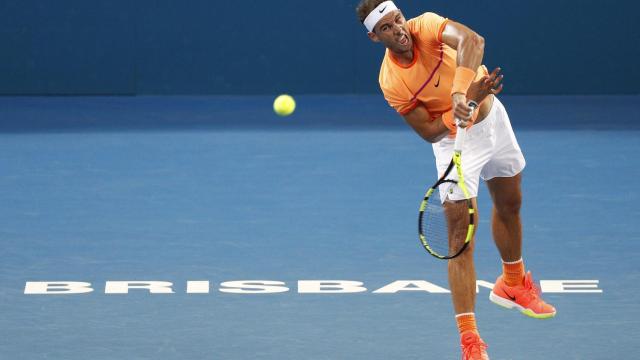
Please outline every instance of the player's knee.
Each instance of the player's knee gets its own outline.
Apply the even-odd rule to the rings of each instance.
[[[448,260],[454,266],[464,266],[464,267],[473,265],[474,259],[474,249],[473,242],[471,242],[460,255],[452,259]]]
[[[499,216],[511,216],[518,215],[520,211],[521,205],[521,196],[514,196],[508,198],[502,199],[495,203],[495,209]]]

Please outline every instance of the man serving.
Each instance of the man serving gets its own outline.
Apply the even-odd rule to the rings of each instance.
[[[503,272],[498,278],[490,295],[490,300],[505,307],[519,309],[523,314],[536,318],[549,318],[555,315],[556,309],[542,300],[529,271],[526,274],[522,257],[522,236],[520,216],[521,195],[520,184],[525,161],[512,129],[506,110],[495,95],[502,90],[500,68],[495,69],[490,75],[483,65],[484,39],[466,26],[433,13],[427,13],[407,21],[393,1],[375,0],[361,0],[356,10],[359,18],[366,28],[370,39],[385,46],[386,50],[379,74],[379,83],[386,100],[424,140],[432,143],[438,173],[443,175],[452,157],[457,118],[468,133],[464,149],[463,166],[466,185],[477,216],[477,199],[479,179],[485,180],[493,201],[492,220],[493,238],[502,258]],[[461,255],[448,261],[448,272],[456,321],[461,334],[462,360],[488,359],[486,345],[479,336],[474,313],[476,290],[476,277],[473,260],[473,239],[468,249]],[[441,201],[452,207],[461,207],[464,211],[452,211],[451,214],[465,214],[464,194],[441,192]],[[474,110],[466,104],[472,100],[480,105]]]

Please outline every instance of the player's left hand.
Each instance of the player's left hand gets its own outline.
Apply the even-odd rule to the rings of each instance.
[[[489,95],[497,95],[502,91],[503,87],[502,81],[505,75],[500,74],[501,68],[497,67],[488,75],[486,75],[477,81],[473,82],[470,86],[467,92],[467,96],[469,100],[472,100],[479,104]]]

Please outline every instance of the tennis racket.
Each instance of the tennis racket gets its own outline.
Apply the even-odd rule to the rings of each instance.
[[[464,144],[466,135],[466,129],[459,126],[458,120],[458,127],[455,139],[453,157],[444,173],[426,192],[419,208],[418,228],[420,241],[424,248],[433,256],[440,259],[451,259],[460,255],[467,247],[472,238],[474,230],[474,208],[464,180],[463,171],[461,164],[462,148]],[[440,191],[455,193],[457,187],[464,196],[464,203],[456,202],[441,201]],[[448,178],[455,167],[457,175],[457,180]],[[468,105],[474,110],[478,105],[472,100]]]

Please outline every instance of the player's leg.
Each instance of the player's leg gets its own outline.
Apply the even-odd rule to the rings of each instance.
[[[516,308],[526,315],[536,318],[549,318],[554,316],[556,312],[554,308],[542,300],[538,291],[534,284],[530,273],[525,274],[525,269],[522,257],[522,231],[520,215],[521,195],[520,187],[521,175],[518,174],[512,177],[502,177],[490,179],[487,184],[494,203],[492,221],[492,232],[503,262],[503,274],[497,279],[490,297],[493,302],[508,308]]]
[[[448,261],[448,273],[456,322],[459,329],[463,354],[468,358],[469,354],[473,354],[474,358],[487,358],[486,346],[480,337],[476,324],[474,310],[476,294],[476,278],[473,255],[474,249],[474,240],[472,239],[467,249],[459,256]],[[478,216],[476,199],[477,195],[481,170],[492,154],[493,140],[490,129],[491,125],[489,121],[483,121],[470,128],[467,133],[467,140],[463,148],[462,163],[466,186],[475,210],[474,223],[478,225]],[[445,208],[447,212],[447,219],[452,222],[448,229],[467,229],[469,218],[467,203],[459,200],[465,199],[465,195],[458,190],[451,193],[441,190],[442,202],[446,199]],[[452,157],[454,141],[449,137],[433,145],[439,175],[444,172]],[[450,241],[464,241],[466,234],[449,234]],[[455,221],[463,222],[462,226],[456,226]],[[457,179],[457,175],[453,173],[453,179]]]
[[[510,124],[509,117],[502,105],[496,97],[492,111],[494,117],[495,152],[489,161],[485,165],[481,173],[482,177],[486,180],[494,205],[492,212],[492,232],[503,262],[503,274],[499,276],[490,295],[490,300],[499,305],[510,308],[516,308],[526,315],[537,318],[547,318],[555,316],[555,308],[542,300],[538,290],[533,281],[530,273],[526,273],[522,257],[522,228],[520,214],[520,207],[522,202],[521,185],[521,172],[525,165],[525,161]]]
[[[514,270],[516,263],[522,258],[522,228],[520,216],[520,209],[522,201],[521,186],[521,173],[526,164],[524,157],[512,129],[508,115],[504,107],[496,96],[489,116],[492,126],[492,133],[494,137],[494,150],[489,161],[485,163],[480,175],[486,182],[493,202],[492,217],[492,233],[503,262],[514,265]],[[524,273],[516,274],[524,278]]]
[[[486,350],[487,346],[480,338],[475,319],[476,277],[473,254],[475,238],[473,237],[465,251],[457,257],[448,261],[448,275],[457,325],[461,338],[461,344],[464,358],[489,359]],[[459,248],[466,238],[466,230],[469,219],[467,201],[446,201],[444,206],[448,223],[450,247]],[[478,215],[476,197],[472,201],[474,209],[474,223],[478,224]]]
[[[521,173],[511,177],[496,177],[486,182],[493,201],[492,218],[492,229],[493,237],[500,254],[503,261],[508,262],[515,262],[521,259],[522,255],[522,228],[520,216],[520,210],[522,198],[521,191]]]
[[[461,254],[455,258],[448,261],[448,271],[449,283],[451,290],[455,314],[474,313],[476,291],[476,276],[473,258],[474,242],[473,237],[466,250]],[[469,220],[468,208],[465,201],[451,201],[449,200],[444,203],[444,207],[447,219],[449,232],[449,241],[450,247],[458,249],[462,246],[467,234],[466,232]],[[474,223],[477,224],[478,218],[477,203],[474,197],[472,201],[475,210],[474,219]]]
[[[520,185],[521,183],[521,173],[511,177],[496,177],[486,182],[493,202],[492,215],[492,232],[494,240],[502,259],[503,267],[502,281],[508,286],[514,286],[521,285],[524,281],[525,275],[524,264],[522,258],[522,228],[520,216],[520,210],[522,198]]]

